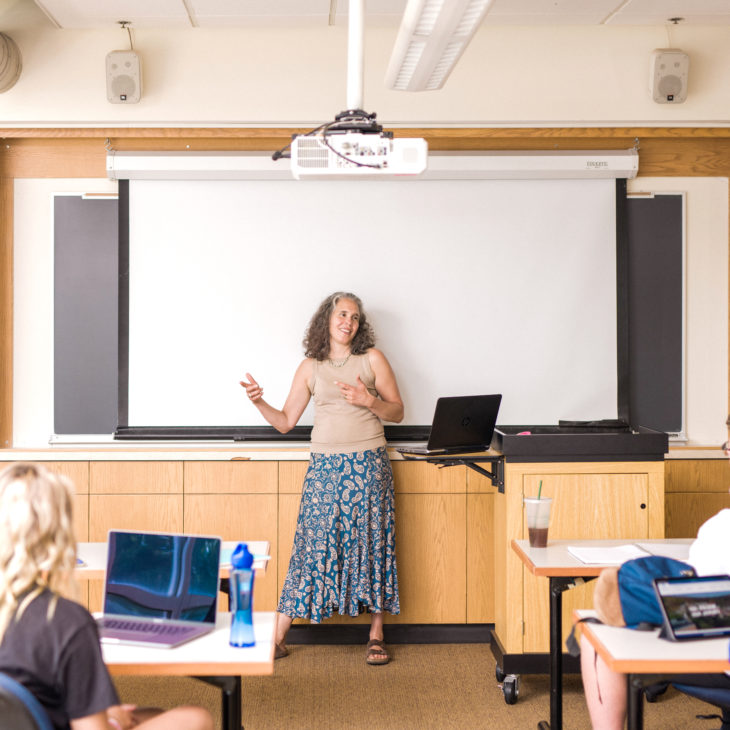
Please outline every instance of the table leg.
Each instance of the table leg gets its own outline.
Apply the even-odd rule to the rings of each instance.
[[[641,675],[637,675],[627,674],[628,720],[628,730],[643,730],[643,695],[644,681]]]
[[[550,656],[550,724],[542,721],[538,724],[538,730],[562,730],[562,593],[575,585],[575,578],[549,577],[549,584],[550,601],[549,606]]]
[[[242,685],[240,676],[198,676],[197,679],[213,685],[222,690],[222,730],[243,730],[242,723]]]

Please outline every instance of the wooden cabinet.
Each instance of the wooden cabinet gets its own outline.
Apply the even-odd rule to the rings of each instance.
[[[666,537],[694,538],[702,523],[724,508],[730,508],[730,461],[726,457],[717,459],[670,459],[666,461],[666,500],[665,511]]]
[[[511,548],[511,539],[527,539],[527,529],[524,521],[523,496],[536,496],[542,480],[542,496],[553,498],[549,539],[626,538],[664,538],[664,466],[662,462],[580,462],[531,464],[511,463],[505,464],[505,493],[497,496],[494,513],[496,568],[495,598],[495,631],[505,651],[509,653],[547,652],[549,647],[548,617],[549,613],[548,579],[530,575]],[[573,608],[592,607],[592,583],[563,594],[563,629],[566,635],[570,628]]]
[[[396,537],[401,606],[400,616],[385,616],[390,623],[493,623],[506,652],[547,652],[548,581],[528,575],[510,548],[510,540],[528,537],[523,520],[522,496],[536,494],[542,479],[543,495],[554,497],[550,534],[551,538],[606,538],[663,537],[666,518],[666,537],[692,537],[701,523],[723,507],[730,507],[730,462],[723,460],[667,460],[665,511],[663,462],[506,463],[506,490],[502,495],[487,478],[461,465],[441,469],[431,464],[395,459]],[[307,464],[305,459],[273,461],[234,459],[121,460],[102,461],[41,461],[48,468],[69,477],[76,486],[75,525],[78,540],[104,541],[110,528],[215,534],[231,541],[243,537],[269,541],[272,558],[265,576],[256,584],[255,609],[275,610],[288,565]],[[564,593],[564,631],[568,628],[572,607],[591,605],[591,585]],[[91,584],[91,610],[100,608],[101,583]],[[352,622],[351,618],[334,617],[332,622]],[[368,615],[355,620],[367,623]]]

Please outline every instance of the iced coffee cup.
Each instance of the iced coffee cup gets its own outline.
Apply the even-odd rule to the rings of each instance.
[[[547,546],[548,529],[549,525],[552,498],[548,498],[524,497],[526,523],[528,529],[529,541],[530,547],[536,547],[543,548]]]

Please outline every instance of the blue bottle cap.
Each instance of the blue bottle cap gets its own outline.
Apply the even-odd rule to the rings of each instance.
[[[246,543],[239,543],[234,550],[231,557],[231,564],[233,569],[250,569],[253,563],[253,554],[249,551]]]

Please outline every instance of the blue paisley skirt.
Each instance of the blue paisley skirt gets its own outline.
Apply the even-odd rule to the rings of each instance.
[[[305,480],[290,562],[277,610],[293,618],[308,618],[316,624],[329,617],[336,611],[342,615],[358,616],[362,611],[400,613],[395,550],[395,516],[393,478],[390,462],[385,447],[372,450],[341,454],[312,453]]]

